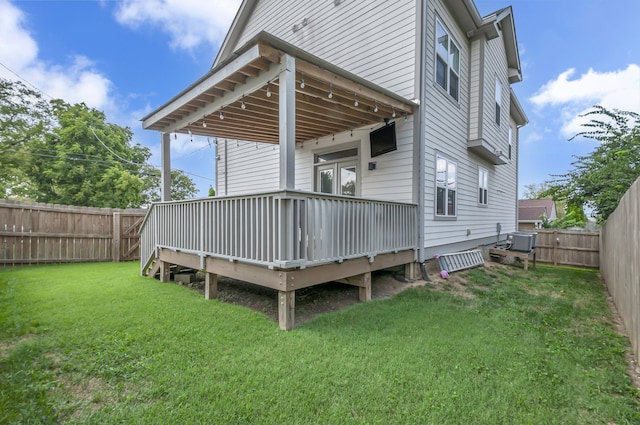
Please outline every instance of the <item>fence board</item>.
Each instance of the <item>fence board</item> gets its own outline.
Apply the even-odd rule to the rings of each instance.
[[[5,200],[0,200],[0,266],[9,265],[90,261],[115,261],[139,259],[139,227],[145,211],[141,210],[79,207]],[[117,214],[120,226],[114,229],[114,218]]]
[[[600,257],[601,263],[601,275],[606,284],[629,335],[636,358],[636,362],[640,361],[640,177],[635,182],[623,197],[615,211],[608,218],[602,228],[601,242],[602,248]]]
[[[552,263],[555,265],[562,265],[595,268],[599,268],[599,232],[589,232],[565,230],[537,230],[537,261],[545,263]]]

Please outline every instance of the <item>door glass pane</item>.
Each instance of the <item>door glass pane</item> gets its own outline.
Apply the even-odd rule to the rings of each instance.
[[[320,170],[320,192],[329,194],[333,193],[333,169],[326,169],[324,170]]]
[[[348,167],[341,167],[341,195],[356,196],[356,168],[352,166]]]

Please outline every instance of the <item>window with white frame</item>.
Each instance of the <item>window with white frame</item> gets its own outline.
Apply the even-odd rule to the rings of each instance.
[[[495,121],[497,125],[500,125],[501,106],[502,98],[502,85],[498,78],[499,77],[496,77],[495,88]]]
[[[457,164],[454,162],[440,155],[437,155],[436,162],[436,216],[445,217],[456,217],[457,202],[456,198],[457,190]]]
[[[460,55],[460,51],[456,44],[440,22],[437,19],[436,24],[436,68],[435,72],[436,78],[436,82],[445,90],[457,101],[459,95]]]
[[[480,166],[478,169],[478,205],[488,205],[488,171]]]

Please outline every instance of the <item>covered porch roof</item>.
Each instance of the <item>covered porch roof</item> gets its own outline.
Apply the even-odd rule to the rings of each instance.
[[[413,114],[416,103],[308,53],[267,33],[262,32],[169,101],[142,119],[143,128],[166,133],[191,133],[199,135],[278,144],[280,139],[280,77],[287,68],[286,56],[293,57],[295,67],[295,142],[301,142],[383,122],[385,118],[391,118]]]

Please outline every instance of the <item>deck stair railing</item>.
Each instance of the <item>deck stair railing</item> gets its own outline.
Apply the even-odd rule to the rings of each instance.
[[[371,258],[378,254],[417,248],[416,205],[291,190],[249,195],[217,197],[152,204],[141,229],[141,270],[144,275],[159,248],[169,248],[195,254],[263,265],[273,268],[299,268],[367,256]]]

